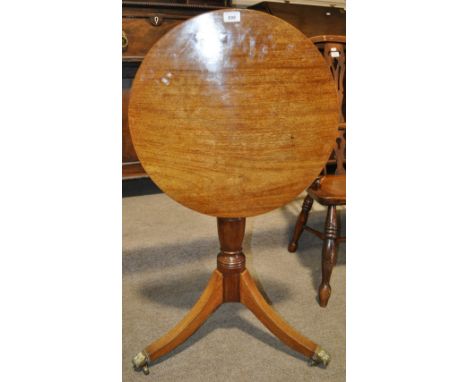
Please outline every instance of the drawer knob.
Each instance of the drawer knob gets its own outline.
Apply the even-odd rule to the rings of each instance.
[[[122,51],[125,51],[128,46],[128,39],[126,34],[122,29]]]
[[[152,15],[154,16],[150,16],[150,21],[152,25],[157,26],[161,25],[163,21],[163,18],[161,16],[157,15]]]

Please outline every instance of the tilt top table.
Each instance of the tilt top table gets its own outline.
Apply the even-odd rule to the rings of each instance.
[[[337,96],[331,74],[319,52],[303,34],[286,22],[264,13],[247,10],[220,10],[195,17],[172,29],[150,49],[141,65],[133,83],[129,108],[129,124],[135,149],[146,172],[163,191],[177,202],[196,211],[217,217],[220,252],[217,258],[217,267],[199,300],[181,322],[160,339],[152,343],[134,357],[133,365],[147,373],[149,364],[175,348],[192,335],[223,302],[242,302],[275,335],[287,345],[309,358],[313,364],[327,365],[330,357],[325,350],[290,327],[265,300],[246,268],[242,245],[245,228],[245,218],[267,212],[288,203],[304,190],[320,172],[334,146],[339,116]]]

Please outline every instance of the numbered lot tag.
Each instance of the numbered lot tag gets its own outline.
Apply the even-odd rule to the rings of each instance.
[[[224,21],[225,23],[236,22],[240,22],[240,12],[238,11],[230,11],[228,12],[224,12],[223,15]]]

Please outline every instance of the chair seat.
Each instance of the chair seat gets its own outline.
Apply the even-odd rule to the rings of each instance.
[[[309,196],[323,205],[346,205],[346,175],[326,175],[317,179],[307,190]]]

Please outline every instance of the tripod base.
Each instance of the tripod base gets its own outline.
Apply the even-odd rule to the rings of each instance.
[[[187,315],[176,326],[160,339],[152,343],[134,357],[133,362],[135,369],[142,369],[146,374],[150,372],[147,365],[171,351],[190,337],[223,302],[239,302],[245,305],[274,335],[291,348],[309,358],[311,365],[319,365],[326,367],[331,358],[326,351],[291,327],[267,302],[258,289],[255,282],[245,268],[245,258],[241,247],[245,226],[245,218],[228,219],[218,218],[218,229],[221,246],[221,252],[218,256],[218,267],[213,273],[206,288],[199,299]]]

